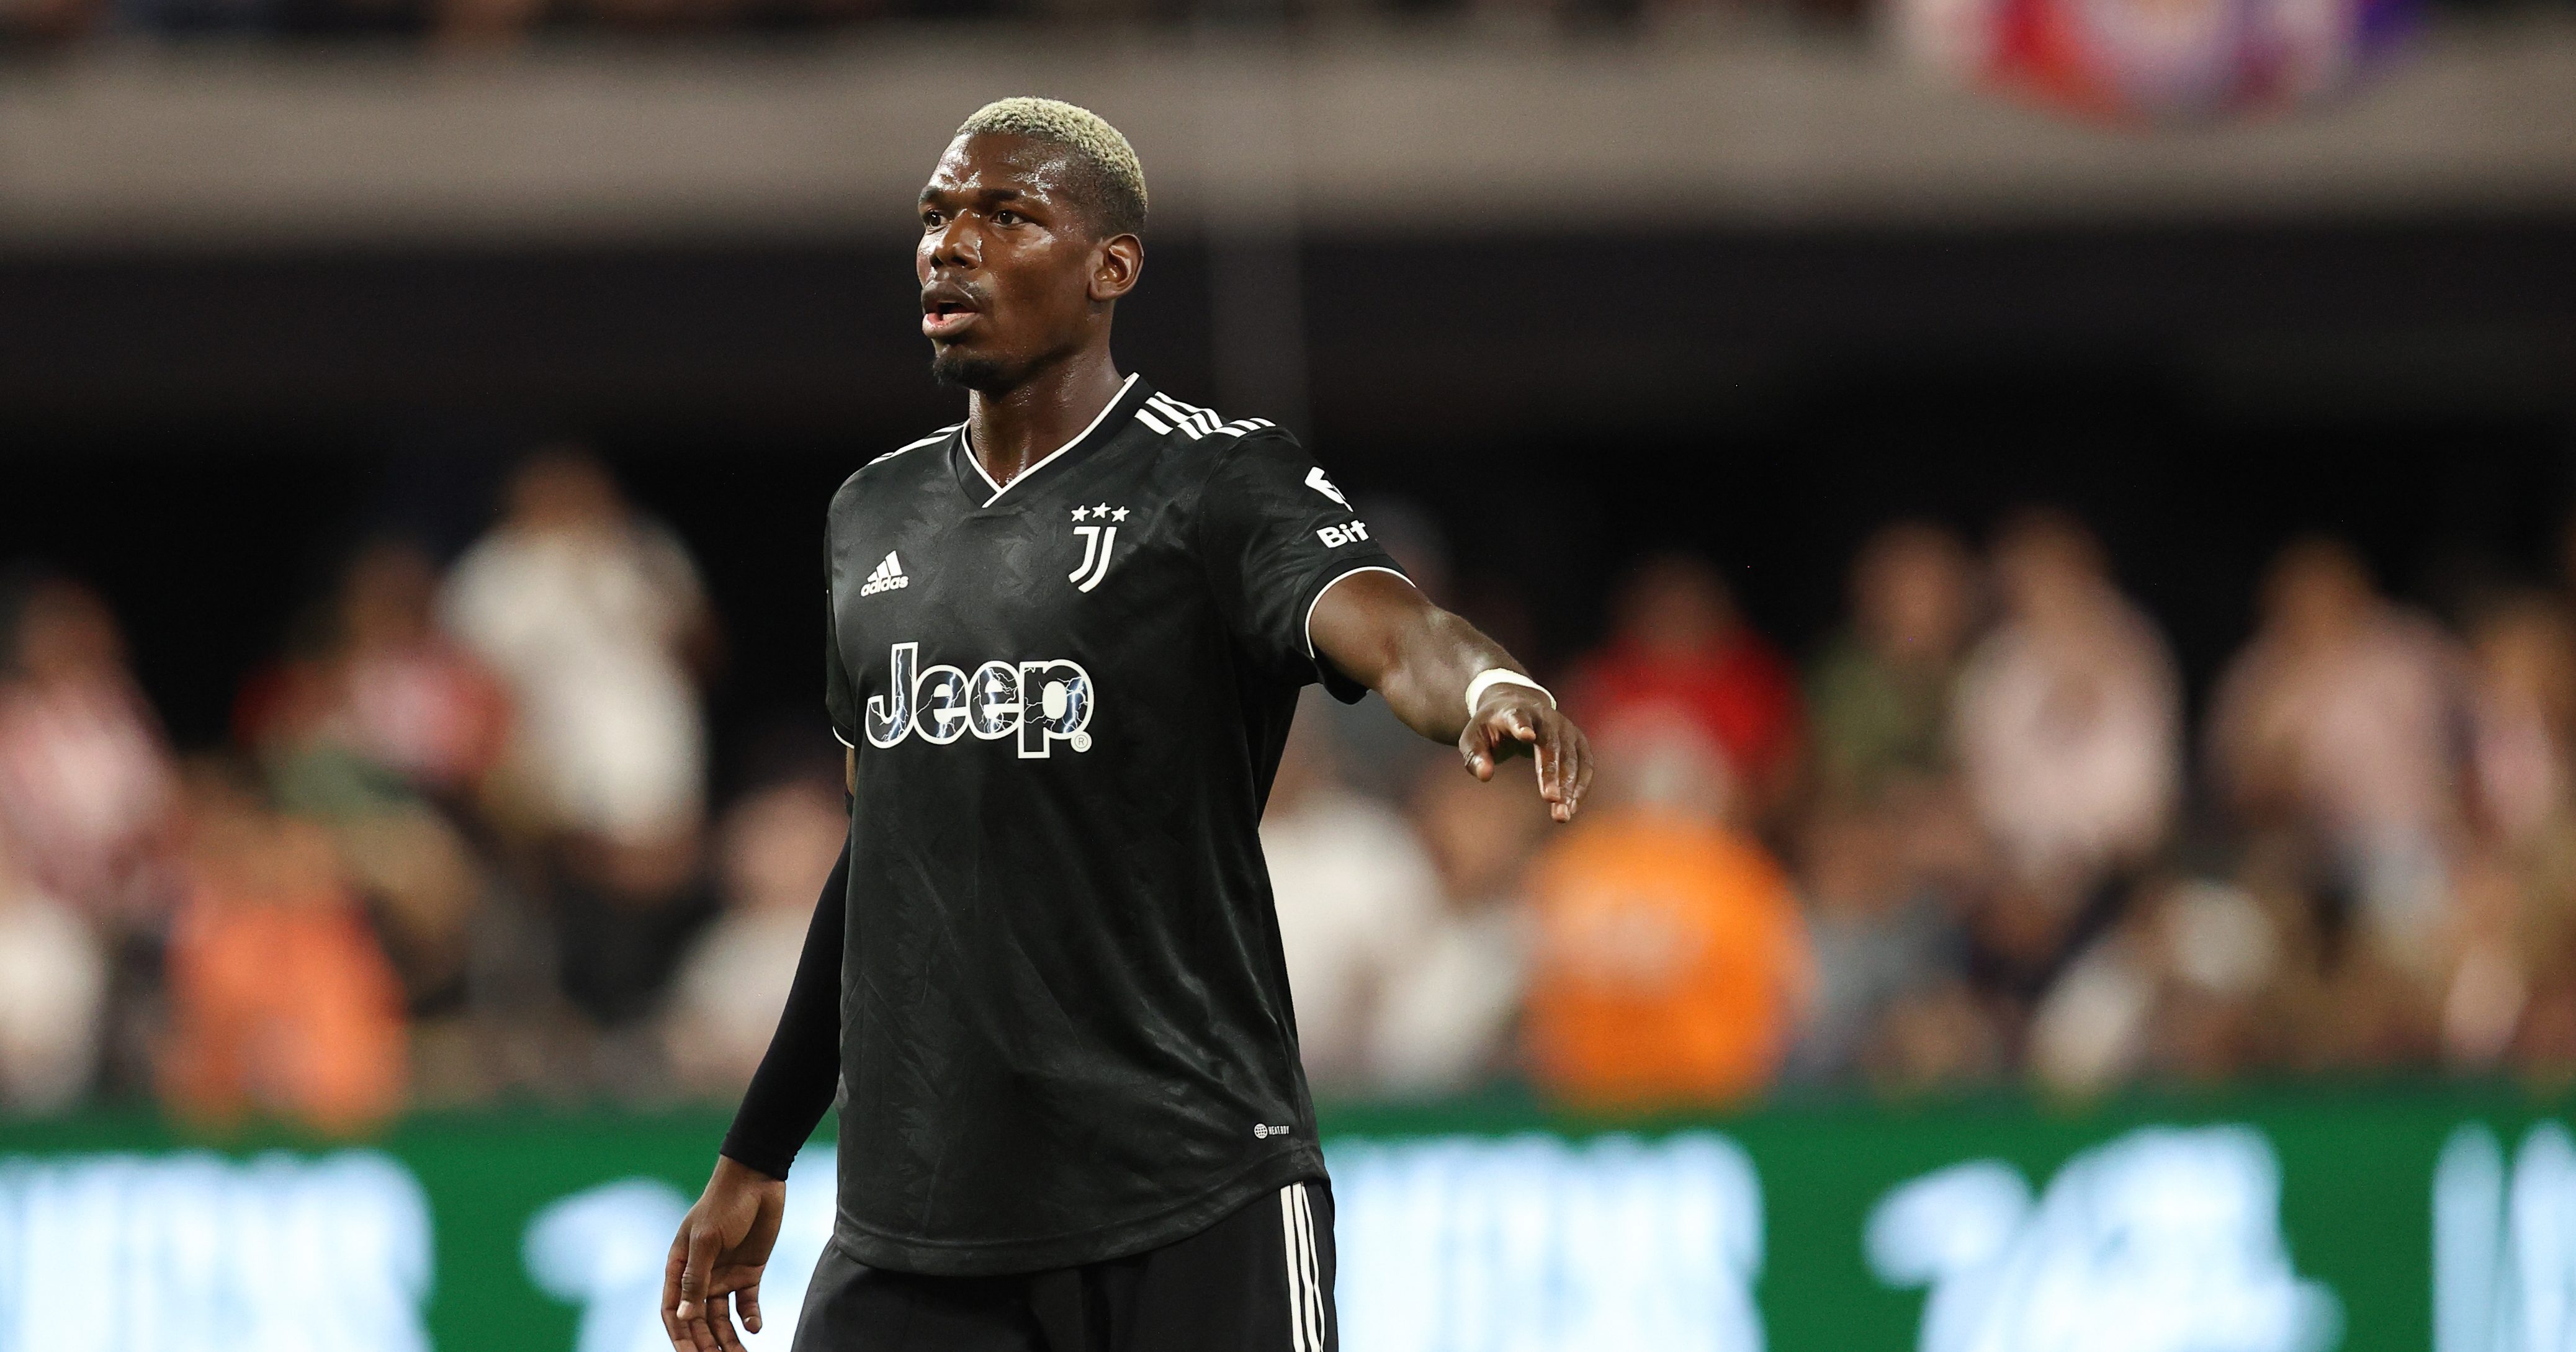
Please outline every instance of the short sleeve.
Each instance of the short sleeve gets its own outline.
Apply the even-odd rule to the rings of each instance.
[[[1268,670],[1297,685],[1320,679],[1338,700],[1356,702],[1366,689],[1337,671],[1313,649],[1309,626],[1313,606],[1331,585],[1354,574],[1374,570],[1405,576],[1322,468],[1287,434],[1271,430],[1241,440],[1209,477],[1200,497],[1197,544],[1204,554],[1219,605],[1238,643]]]
[[[826,686],[825,703],[835,736],[847,747],[855,747],[857,736],[857,705],[837,637],[836,609],[828,582],[825,591]]]

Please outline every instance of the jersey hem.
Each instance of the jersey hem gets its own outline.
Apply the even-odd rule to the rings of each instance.
[[[1366,697],[1367,687],[1345,675],[1314,647],[1311,635],[1312,612],[1326,592],[1343,580],[1366,571],[1387,572],[1414,586],[1412,579],[1381,549],[1369,554],[1324,561],[1299,589],[1295,603],[1303,619],[1301,630],[1306,657],[1315,678],[1333,698],[1344,704],[1354,704]]]
[[[1412,580],[1398,567],[1387,564],[1363,562],[1332,576],[1319,587],[1314,588],[1304,607],[1301,629],[1308,660],[1318,660],[1319,654],[1312,637],[1312,621],[1314,613],[1324,595],[1340,582],[1363,573],[1380,572],[1395,576],[1412,586]]]
[[[1145,1219],[1122,1222],[1069,1236],[1026,1242],[944,1241],[884,1234],[862,1229],[844,1214],[837,1217],[831,1245],[845,1257],[864,1266],[928,1276],[990,1276],[1051,1270],[1116,1259],[1159,1248],[1196,1235],[1266,1192],[1295,1182],[1328,1178],[1319,1153],[1310,1144],[1295,1152],[1271,1157],[1219,1186]]]

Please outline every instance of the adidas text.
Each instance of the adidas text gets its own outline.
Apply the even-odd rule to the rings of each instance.
[[[905,575],[895,552],[891,551],[871,573],[859,590],[859,595],[865,597],[879,592],[907,587],[911,579]]]

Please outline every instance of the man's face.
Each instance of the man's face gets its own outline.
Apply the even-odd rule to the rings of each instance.
[[[1074,350],[1133,276],[1133,267],[1121,269],[1066,186],[1075,168],[1066,151],[1014,135],[959,137],[944,153],[920,198],[922,232],[915,268],[922,285],[923,333],[932,341],[934,374],[944,383],[987,391],[1015,386],[1034,368]],[[1133,236],[1119,236],[1132,251]]]

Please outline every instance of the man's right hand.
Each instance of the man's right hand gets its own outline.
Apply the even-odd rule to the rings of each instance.
[[[743,1352],[742,1334],[735,1327],[732,1310],[738,1305],[743,1328],[755,1334],[763,1327],[757,1288],[779,1231],[785,1200],[785,1183],[721,1155],[702,1196],[686,1215],[668,1255],[662,1298],[662,1319],[676,1352]]]

